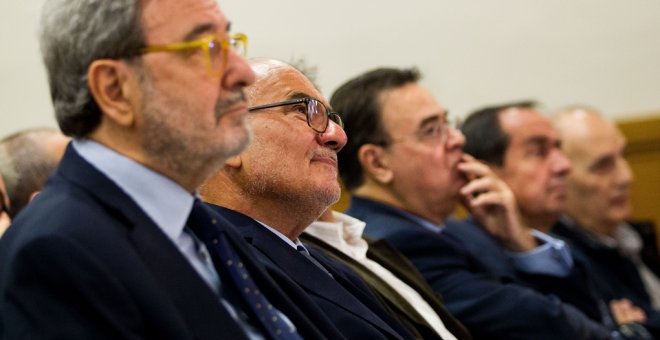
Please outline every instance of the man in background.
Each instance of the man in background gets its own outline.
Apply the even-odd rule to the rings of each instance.
[[[553,228],[553,232],[569,241],[576,256],[587,263],[597,290],[606,299],[627,299],[644,310],[648,319],[646,325],[657,334],[660,326],[660,284],[657,257],[643,257],[641,252],[643,244],[639,234],[627,220],[631,212],[630,191],[633,180],[633,174],[625,157],[626,139],[613,121],[602,116],[594,110],[583,107],[573,107],[558,113],[555,121],[562,140],[562,148],[574,165],[568,179],[567,202],[565,214]]]
[[[538,257],[543,257],[557,267],[570,272],[571,268],[558,249],[538,238],[518,215],[513,193],[488,167],[463,154],[464,135],[447,124],[447,112],[419,82],[420,75],[416,70],[376,69],[355,77],[342,85],[332,96],[331,105],[344,114],[348,144],[339,154],[340,175],[353,196],[348,214],[366,222],[365,234],[376,239],[386,239],[411,260],[436,292],[442,295],[448,308],[470,331],[475,338],[506,339],[607,338],[611,331],[575,308],[550,295],[529,288],[533,283],[550,291],[562,281],[541,268],[527,265],[539,262]],[[497,242],[496,258],[489,258],[463,240],[443,231],[456,223],[458,227],[475,223]],[[448,217],[462,200],[472,214],[474,221],[463,222],[449,221]]]
[[[561,150],[561,138],[549,119],[543,116],[536,108],[536,103],[527,101],[503,104],[483,108],[469,115],[461,128],[467,139],[464,150],[487,164],[513,190],[522,217],[538,236],[551,232],[553,226],[567,206],[567,180],[571,167],[571,162]],[[626,300],[604,298],[593,288],[594,280],[588,273],[588,264],[578,258],[573,264],[575,275],[580,280],[572,280],[573,284],[554,292],[563,300],[579,308],[586,314],[614,328],[620,325],[632,330],[639,326],[634,323],[643,323],[646,319],[643,311]],[[471,233],[469,228],[448,228],[448,231],[463,239],[469,240],[470,245],[483,249],[488,239],[482,238],[480,242],[477,233]],[[555,247],[564,249],[567,258],[572,259],[572,254],[568,255],[568,250],[563,242],[556,239],[548,239]],[[563,272],[557,271],[554,276],[566,276]],[[540,262],[539,266],[550,266],[550,263]]]
[[[10,217],[14,218],[31,200],[42,188],[52,171],[57,167],[66,147],[70,140],[60,132],[54,129],[46,128],[37,128],[17,132],[0,140],[0,173],[4,178],[11,207],[9,208]]]

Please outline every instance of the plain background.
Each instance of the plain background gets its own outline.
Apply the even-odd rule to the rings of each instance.
[[[423,82],[454,115],[461,116],[482,106],[520,99],[534,99],[543,103],[548,112],[569,104],[588,104],[621,121],[660,115],[660,1],[654,0],[461,0],[304,0],[232,0],[220,2],[221,8],[233,23],[233,30],[247,33],[249,37],[249,56],[277,58],[286,61],[302,61],[315,71],[317,84],[327,97],[345,80],[369,69],[381,66],[417,67],[426,75]],[[44,69],[40,58],[37,40],[38,23],[43,0],[11,1],[0,1],[0,136],[24,128],[36,126],[55,126]]]

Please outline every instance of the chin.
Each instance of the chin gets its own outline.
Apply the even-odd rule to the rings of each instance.
[[[617,223],[622,222],[630,218],[631,210],[628,208],[619,208],[615,207],[615,208],[610,209],[608,216],[610,220],[617,222]]]

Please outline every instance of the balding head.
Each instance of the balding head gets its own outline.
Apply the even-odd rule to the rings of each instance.
[[[248,62],[256,75],[256,82],[247,88],[248,100],[251,110],[247,120],[253,131],[253,142],[239,155],[229,160],[224,168],[202,186],[200,193],[205,201],[232,209],[254,218],[278,230],[293,240],[325,210],[339,198],[340,190],[337,180],[337,152],[346,144],[346,136],[339,124],[331,119],[327,101],[309,79],[295,68],[282,62],[274,60],[257,59]]]
[[[10,214],[12,218],[24,207],[28,204],[32,196],[42,188],[51,172],[56,168],[63,154],[69,139],[56,130],[47,128],[37,128],[18,132],[6,137],[0,141],[0,173],[4,178],[10,205]]]
[[[573,163],[573,167],[568,179],[568,189],[567,214],[582,226],[591,230],[605,234],[611,234],[619,223],[628,218],[631,210],[630,197],[630,189],[633,177],[630,167],[624,157],[626,139],[613,121],[602,116],[595,110],[582,107],[573,107],[562,111],[555,116],[555,123],[562,142],[562,148]]]
[[[272,91],[272,89],[279,79],[279,75],[286,71],[299,73],[302,75],[297,69],[290,65],[281,61],[273,59],[257,58],[249,59],[248,63],[255,75],[256,82],[245,89],[250,106],[260,105],[259,99],[264,91]]]

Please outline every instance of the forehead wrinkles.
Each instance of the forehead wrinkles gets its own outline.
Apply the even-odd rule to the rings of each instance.
[[[328,104],[311,82],[301,73],[295,69],[287,66],[283,67],[272,68],[263,73],[261,78],[252,86],[248,90],[248,94],[250,101],[250,105],[258,105],[287,100],[292,99],[291,96],[295,93],[303,93],[307,96],[311,97],[320,101],[327,106]]]
[[[192,30],[195,24],[211,24],[224,25],[220,27],[215,28],[224,30],[227,23],[216,2],[212,0],[143,0],[141,6],[141,20],[145,37],[148,41],[155,36],[170,33],[175,33],[179,36],[174,36],[169,39],[181,39],[190,32],[181,30]],[[185,20],[191,24],[188,26],[175,25]],[[161,43],[169,43],[169,41],[165,41]]]

